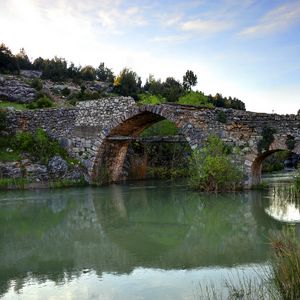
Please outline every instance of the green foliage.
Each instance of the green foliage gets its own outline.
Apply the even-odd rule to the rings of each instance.
[[[95,68],[91,67],[93,66],[88,65],[81,69],[80,74],[81,72],[81,78],[84,80],[92,81],[96,79],[96,72]]]
[[[68,77],[67,67],[67,63],[65,59],[63,58],[54,57],[54,58],[50,60],[48,59],[45,60],[41,58],[36,59],[33,64],[36,68],[41,70],[42,72],[42,78],[47,79],[49,79],[55,81],[62,81],[67,79]]]
[[[282,299],[286,300],[295,299],[300,299],[300,244],[298,240],[290,233],[285,233],[275,237],[272,240],[273,257],[271,261],[272,274],[271,279],[278,292]]]
[[[284,160],[288,159],[289,153],[288,151],[279,151],[275,153],[274,153],[263,160],[262,165],[262,172],[270,172],[279,171],[284,169]]]
[[[204,191],[213,191],[234,190],[240,187],[242,179],[242,173],[231,160],[229,153],[229,149],[218,137],[210,136],[205,147],[201,149],[197,149],[193,151],[190,161],[190,186],[193,188]]]
[[[180,97],[178,103],[181,104],[194,105],[203,107],[208,108],[213,108],[213,106],[212,104],[208,102],[208,100],[207,96],[205,96],[203,92],[195,91],[197,92],[192,91]]]
[[[16,189],[14,188],[20,189],[24,189],[27,183],[29,183],[29,181],[27,179],[23,178],[0,178],[0,190],[3,189],[7,190],[8,189]]]
[[[286,145],[289,150],[293,150],[295,146],[296,143],[295,138],[295,137],[291,135],[287,135],[286,144]]]
[[[187,70],[184,76],[183,77],[183,86],[186,92],[187,91],[191,91],[191,87],[196,85],[197,83],[197,76],[191,70]]]
[[[227,121],[227,116],[225,112],[223,111],[219,111],[217,115],[217,120],[220,122],[225,124]]]
[[[71,92],[69,88],[67,87],[66,87],[62,89],[61,94],[66,97],[70,95]]]
[[[31,82],[30,86],[33,88],[34,88],[38,91],[41,91],[43,87],[43,84],[41,80],[37,78],[34,78]]]
[[[5,130],[7,125],[7,121],[6,110],[2,109],[0,109],[0,131],[1,131]]]
[[[174,123],[167,120],[163,120],[154,124],[150,127],[146,129],[142,132],[140,136],[142,137],[161,136],[169,136],[178,134],[178,129]]]
[[[264,127],[262,131],[262,138],[259,142],[257,148],[259,153],[261,153],[263,150],[268,151],[271,144],[273,143],[274,139],[274,135],[276,132],[276,130],[270,127]]]
[[[295,191],[296,189],[297,194],[300,194],[300,165],[298,165],[298,170],[294,180]]]
[[[165,82],[162,83],[162,87],[161,94],[167,101],[168,102],[177,102],[180,96],[181,97],[184,93],[184,89],[181,83],[172,77],[167,77],[169,78],[166,78]]]
[[[19,72],[19,66],[16,58],[12,53],[10,49],[4,44],[2,44],[4,43],[0,44],[0,73],[9,73],[18,74]]]
[[[16,59],[19,67],[20,69],[29,70],[33,68],[33,66],[28,57],[26,53],[24,48],[21,48],[19,53],[16,55]]]
[[[158,167],[148,167],[147,170],[147,176],[148,178],[163,179],[172,179],[186,177],[190,174],[188,174],[188,169],[186,168],[171,168],[168,166],[162,166]]]
[[[53,101],[47,96],[45,94],[44,96],[33,102],[27,105],[27,108],[31,109],[35,109],[48,108],[55,106],[54,105]]]
[[[67,154],[64,149],[60,147],[59,143],[48,138],[47,134],[43,129],[39,128],[34,134],[27,132],[17,133],[15,139],[14,144],[14,148],[19,150],[23,152],[28,152],[33,157],[46,164],[50,158],[56,155],[59,155],[66,159]]]
[[[4,109],[10,107],[12,107],[16,109],[17,110],[25,110],[27,108],[26,105],[27,104],[23,104],[14,102],[3,101],[0,101],[0,110],[1,108]]]
[[[97,79],[104,82],[113,83],[114,81],[114,75],[111,69],[107,68],[104,63],[100,63],[99,67],[96,70],[96,75]]]
[[[161,104],[165,102],[165,100],[162,96],[158,95],[153,95],[149,93],[145,93],[143,94],[139,94],[138,96],[140,105],[141,104],[145,104],[156,105]]]
[[[114,92],[115,92],[120,95],[125,96],[129,96],[133,97],[136,101],[139,97],[137,96],[140,91],[141,87],[141,80],[134,71],[130,70],[131,69],[124,68],[116,78],[115,77],[114,84]]]

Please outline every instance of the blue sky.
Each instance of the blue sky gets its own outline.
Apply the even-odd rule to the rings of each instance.
[[[124,67],[129,67],[138,73],[144,80],[151,73],[157,78],[163,79],[169,75],[181,80],[187,68],[193,70],[198,76],[198,89],[211,94],[220,93],[237,97],[245,102],[248,110],[265,112],[288,113],[296,113],[300,106],[300,1],[285,0],[203,0],[171,1],[87,0],[83,1],[63,0],[0,0],[0,41],[5,43],[16,53],[23,46],[30,58],[59,56],[80,65],[90,64],[96,66],[103,61],[117,73]]]

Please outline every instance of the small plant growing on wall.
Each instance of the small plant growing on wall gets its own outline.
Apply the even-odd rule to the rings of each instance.
[[[273,143],[274,139],[274,135],[276,132],[276,130],[270,127],[264,127],[262,131],[262,138],[259,142],[257,148],[258,148],[258,152],[261,153],[263,150],[268,151],[271,144]]]
[[[223,111],[219,111],[217,116],[217,120],[222,123],[226,123],[227,121],[227,116],[225,112]]]
[[[296,138],[291,135],[287,135],[287,138],[285,143],[288,149],[292,151],[294,148],[296,143],[295,139]]]

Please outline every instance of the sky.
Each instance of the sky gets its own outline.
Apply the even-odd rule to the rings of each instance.
[[[5,43],[15,54],[23,47],[30,58],[34,59],[40,56],[44,58],[63,57],[69,62],[73,62],[77,65],[92,65],[96,68],[102,61],[117,74],[125,67],[132,69],[144,80],[151,74],[163,80],[170,75],[181,81],[186,70],[192,70],[198,77],[198,85],[194,88],[210,94],[220,93],[224,96],[236,97],[245,102],[248,111],[288,114],[297,112],[300,107],[300,0],[167,0],[163,1],[149,0],[84,0],[0,0],[0,42]]]

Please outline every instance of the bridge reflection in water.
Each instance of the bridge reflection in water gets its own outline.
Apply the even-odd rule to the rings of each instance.
[[[270,232],[280,230],[282,225],[273,214],[282,204],[279,199],[279,194],[272,191],[206,195],[187,191],[184,184],[170,184],[159,182],[140,182],[133,185],[113,185],[109,187],[47,191],[2,192],[0,202],[0,271],[0,296],[5,296],[11,286],[22,293],[22,288],[33,280],[38,280],[38,286],[49,280],[62,286],[75,278],[84,278],[85,273],[93,272],[99,280],[106,274],[123,277],[127,274],[136,274],[137,270],[172,270],[175,277],[184,270],[194,271],[200,269],[230,268],[238,265],[261,264],[267,260],[269,246],[268,239]],[[295,206],[294,210],[299,210],[299,206]]]

